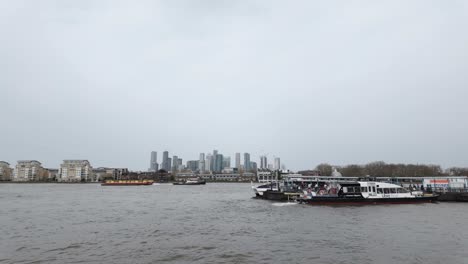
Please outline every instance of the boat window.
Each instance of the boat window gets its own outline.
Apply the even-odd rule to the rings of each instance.
[[[397,193],[396,190],[396,188],[390,188],[390,193]]]
[[[373,185],[372,189],[375,194],[376,191],[376,187],[374,186]]]
[[[361,192],[367,192],[366,188],[367,189],[368,188],[364,187],[361,187]]]
[[[397,189],[398,193],[408,193],[409,191],[403,188],[399,188]]]
[[[377,188],[377,193],[382,194],[383,193],[382,188]]]
[[[389,193],[389,189],[387,188],[382,189],[384,190],[384,194],[388,194]]]

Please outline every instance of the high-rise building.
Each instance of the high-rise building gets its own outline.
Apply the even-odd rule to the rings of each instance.
[[[205,163],[205,171],[212,171],[212,162],[213,158],[211,154],[207,154],[206,156]]]
[[[162,166],[161,166],[163,170],[170,171],[170,166],[171,162],[169,160],[169,155],[168,151],[164,151],[163,154]]]
[[[260,169],[266,169],[268,166],[267,161],[267,157],[265,156],[260,156]]]
[[[185,168],[184,167],[182,163],[183,162],[182,159],[183,158],[178,158],[177,163],[177,171],[181,171]]]
[[[251,169],[250,158],[250,154],[248,153],[244,153],[244,170],[246,171],[250,171]]]
[[[216,156],[214,156],[214,166],[213,171],[216,172],[221,172],[223,169],[223,155],[221,154],[216,154]]]
[[[197,160],[193,160],[191,161],[187,161],[187,169],[193,171],[191,172],[195,172],[197,171],[199,167],[199,162],[201,161]]]
[[[280,170],[281,168],[281,164],[279,156],[278,158],[277,156],[274,160],[274,170]]]
[[[198,169],[200,172],[204,172],[205,170],[205,155],[204,153],[200,153],[199,160],[199,167]]]
[[[172,167],[171,169],[172,159],[173,158],[168,158],[167,161],[168,165],[167,163],[168,169],[168,171],[171,171]]]
[[[178,170],[178,156],[173,156],[172,161],[172,169],[170,169],[174,172]]]
[[[13,173],[13,180],[16,181],[36,181],[41,180],[45,178],[48,178],[48,175],[46,175],[46,170],[43,168],[41,163],[35,160],[21,160],[23,161],[18,161]]]
[[[59,169],[57,181],[62,182],[79,182],[83,181],[87,182],[90,181],[94,181],[93,174],[93,170],[88,160],[64,160]]]
[[[251,162],[251,171],[257,171],[258,167],[257,169],[257,163],[255,162]]]
[[[151,154],[150,162],[150,166],[148,170],[150,172],[155,172],[157,171],[159,166],[158,167],[157,158],[157,153],[156,151],[152,151]]]
[[[222,164],[223,169],[226,168],[230,168],[231,166],[231,158],[229,157],[224,157],[223,160],[223,166]]]
[[[241,160],[240,156],[241,157],[240,153],[236,153],[235,156],[235,166],[239,171],[241,168]]]

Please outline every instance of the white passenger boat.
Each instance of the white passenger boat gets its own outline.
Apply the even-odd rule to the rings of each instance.
[[[278,191],[279,189],[278,183],[276,182],[271,182],[269,183],[264,183],[260,185],[256,186],[253,185],[253,183],[251,183],[251,187],[254,192],[256,196],[260,198],[263,197],[264,192],[269,190],[274,191]]]
[[[422,195],[419,193],[412,193],[408,190],[398,185],[389,183],[364,181],[359,181],[357,182],[333,182],[317,184],[313,187],[302,190],[302,194],[298,199],[299,203],[314,204],[384,204],[395,204],[418,203],[424,203],[433,202],[437,199],[438,195]]]

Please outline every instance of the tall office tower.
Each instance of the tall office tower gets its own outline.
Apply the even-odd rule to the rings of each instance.
[[[231,166],[231,158],[229,157],[224,157],[223,160],[223,166],[222,164],[223,169],[226,168],[230,168]]]
[[[241,168],[241,160],[240,155],[241,157],[240,153],[236,153],[235,156],[235,166],[239,171]]]
[[[205,163],[205,171],[212,171],[212,156],[211,154],[207,154],[206,156]]]
[[[248,153],[244,153],[244,170],[246,171],[250,171],[251,169],[250,158],[250,154]]]
[[[161,167],[162,169],[168,171],[170,170],[170,166],[169,155],[168,151],[164,151],[163,154],[162,166]]]
[[[217,171],[216,168],[217,160],[218,150],[213,150],[212,160],[211,165],[211,171]]]
[[[204,172],[205,170],[205,155],[204,153],[200,153],[199,161],[198,166],[199,166],[198,170],[201,172]]]
[[[152,151],[151,154],[150,162],[150,166],[148,170],[150,172],[156,172],[158,169],[157,157],[157,153],[156,151]]]
[[[278,157],[277,156],[274,160],[274,169],[276,170],[280,170],[281,168],[280,158]]]
[[[265,156],[260,156],[260,169],[267,169],[268,166],[267,161],[267,157]]]
[[[258,167],[257,169],[257,163],[255,162],[251,162],[251,170],[253,171],[257,171]]]
[[[183,163],[181,162],[183,162],[182,158],[178,158],[177,163],[177,171],[182,171],[184,168]]]
[[[215,159],[215,163],[214,161],[215,165],[213,171],[217,172],[221,172],[223,169],[223,155],[221,154],[216,154]]]
[[[173,156],[172,161],[172,171],[177,171],[178,167],[178,156]]]
[[[167,159],[167,163],[168,171],[167,169],[168,172],[172,170],[171,169],[172,159],[170,158]]]
[[[196,172],[198,169],[199,165],[199,161],[197,160],[190,160],[192,161],[187,161],[187,169],[193,171],[191,172]]]

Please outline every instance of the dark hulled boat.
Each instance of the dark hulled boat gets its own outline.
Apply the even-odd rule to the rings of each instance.
[[[147,185],[151,185],[155,182],[152,180],[109,180],[104,182],[100,185],[105,186],[134,186]]]

